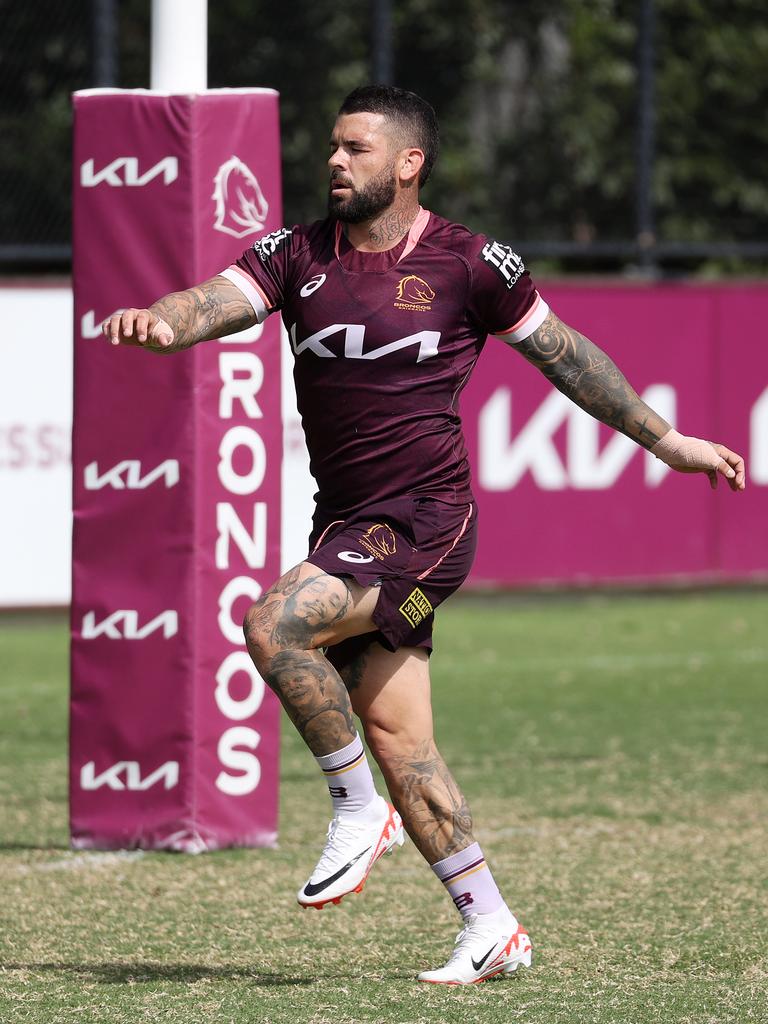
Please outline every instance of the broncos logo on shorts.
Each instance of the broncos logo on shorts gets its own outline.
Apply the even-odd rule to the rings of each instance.
[[[360,539],[360,544],[376,558],[381,561],[389,555],[395,554],[397,549],[395,534],[388,525],[379,523],[370,527]]]

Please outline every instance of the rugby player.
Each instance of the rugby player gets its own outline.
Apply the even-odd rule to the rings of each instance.
[[[531,940],[504,901],[475,837],[469,808],[433,737],[429,668],[434,610],[466,579],[476,546],[476,512],[457,401],[489,334],[495,335],[535,366],[579,407],[631,438],[676,470],[707,473],[713,487],[722,475],[734,491],[744,490],[745,472],[741,457],[719,444],[681,435],[641,399],[607,355],[551,311],[513,249],[430,212],[418,200],[438,152],[438,127],[433,109],[416,95],[394,87],[357,88],[342,104],[330,139],[328,217],[308,226],[299,225],[265,235],[219,275],[189,290],[166,295],[147,309],[128,309],[104,321],[103,332],[112,341],[168,353],[239,331],[280,310],[294,350],[297,397],[318,490],[307,559],[280,578],[248,611],[244,626],[249,653],[312,752],[329,789],[334,813],[321,857],[298,894],[299,905],[320,908],[361,890],[376,860],[403,843],[403,827],[449,893],[465,923],[445,966],[418,974],[425,983],[468,984],[531,965]],[[386,781],[391,803],[377,794],[355,717]]]

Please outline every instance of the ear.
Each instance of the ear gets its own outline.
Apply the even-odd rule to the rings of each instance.
[[[401,180],[405,183],[410,183],[417,179],[425,160],[424,152],[417,148],[409,148],[401,151],[399,158],[399,175]]]

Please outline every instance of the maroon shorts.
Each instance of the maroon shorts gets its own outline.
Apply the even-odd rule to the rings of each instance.
[[[336,519],[317,513],[306,560],[332,576],[353,579],[363,587],[377,586],[382,589],[372,617],[379,631],[347,640],[328,651],[334,664],[348,661],[356,652],[375,640],[391,651],[404,646],[425,648],[431,653],[434,609],[459,588],[470,570],[476,549],[476,510],[473,504],[453,505],[427,497],[407,497],[366,509],[345,520]]]

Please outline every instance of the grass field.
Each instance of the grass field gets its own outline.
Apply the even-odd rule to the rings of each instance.
[[[416,984],[417,970],[444,962],[459,924],[453,906],[410,844],[376,868],[363,895],[320,913],[299,911],[293,898],[322,845],[329,811],[314,764],[296,737],[285,730],[280,848],[189,857],[142,853],[74,854],[66,848],[66,629],[62,620],[0,619],[0,1016],[1,1024],[131,1024],[135,1022],[309,1024],[464,1022],[543,1024],[710,1024],[768,1022],[768,593],[720,593],[653,597],[455,601],[441,613],[433,672],[438,740],[474,808],[478,836],[512,907],[531,932],[537,953],[534,968],[518,977],[457,990]]]

